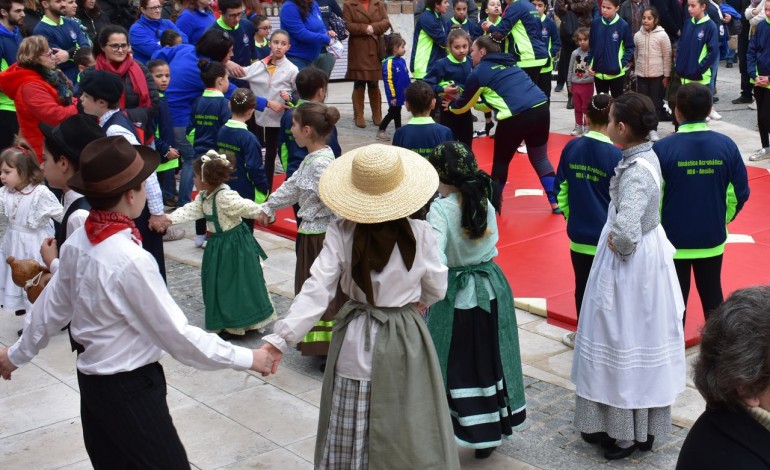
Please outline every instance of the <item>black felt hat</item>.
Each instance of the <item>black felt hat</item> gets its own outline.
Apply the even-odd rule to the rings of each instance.
[[[94,70],[88,73],[84,73],[80,83],[80,88],[86,93],[95,99],[102,99],[110,103],[114,103],[119,102],[124,90],[124,86],[120,78],[115,74],[100,70]]]
[[[79,165],[80,155],[82,151],[87,145],[95,140],[106,136],[105,131],[99,126],[94,117],[82,114],[76,114],[66,119],[57,126],[52,127],[44,123],[39,123],[39,127],[45,137],[47,145],[50,151],[58,153],[66,157],[71,161]]]

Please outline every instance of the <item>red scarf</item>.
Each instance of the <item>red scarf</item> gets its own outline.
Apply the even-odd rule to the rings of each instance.
[[[123,79],[128,74],[132,84],[134,92],[139,96],[139,107],[144,108],[150,108],[152,107],[147,80],[145,75],[139,64],[134,61],[132,57],[128,55],[125,60],[116,66],[106,58],[105,54],[99,54],[96,58],[95,69],[114,73]],[[120,108],[125,110],[125,89],[120,99]]]
[[[110,211],[91,209],[90,213],[84,225],[87,236],[90,242],[95,245],[105,240],[111,236],[127,228],[131,229],[133,241],[140,246],[142,238],[133,220],[124,214]]]

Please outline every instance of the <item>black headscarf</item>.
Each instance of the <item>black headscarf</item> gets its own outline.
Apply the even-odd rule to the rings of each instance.
[[[499,184],[486,173],[478,168],[476,157],[466,144],[454,141],[441,144],[436,147],[428,159],[437,171],[441,182],[457,187],[462,196],[462,210],[461,227],[467,230],[471,239],[481,238],[487,229],[488,201],[492,203],[495,210],[499,213],[501,209],[501,190]]]

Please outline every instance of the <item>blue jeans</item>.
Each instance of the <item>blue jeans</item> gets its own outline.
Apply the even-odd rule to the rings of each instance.
[[[313,65],[313,61],[311,61],[301,58],[294,56],[290,56],[286,55],[287,59],[299,69],[297,70],[301,70],[310,66]]]
[[[186,127],[174,127],[174,135],[178,150],[180,154],[181,166],[181,172],[179,188],[178,206],[180,207],[190,202],[193,188],[193,173],[192,164],[195,157],[193,148],[186,138]]]
[[[715,92],[715,87],[720,60],[720,54],[718,48],[716,51],[716,57],[714,62],[711,67],[711,80],[709,85],[709,89],[710,89],[713,95]]]
[[[726,63],[733,63],[733,64],[737,62],[736,57],[737,53],[736,50],[727,48],[727,53],[725,59]]]

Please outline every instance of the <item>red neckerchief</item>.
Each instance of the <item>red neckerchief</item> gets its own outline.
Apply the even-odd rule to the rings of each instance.
[[[142,238],[133,220],[123,214],[115,212],[91,209],[90,213],[84,225],[87,236],[90,242],[95,245],[105,240],[116,233],[121,231],[127,228],[131,229],[133,241],[139,245],[141,245]]]
[[[129,54],[124,61],[116,65],[110,62],[102,53],[96,56],[96,69],[113,73],[117,75],[122,79],[128,74],[132,84],[134,91],[139,97],[139,102],[138,106],[144,108],[151,108],[152,105],[147,81],[142,69],[133,59]],[[125,103],[126,95],[124,91],[121,97],[120,104],[120,109],[125,109]]]

